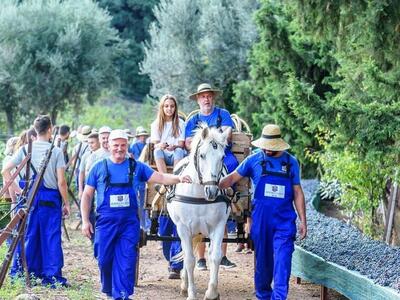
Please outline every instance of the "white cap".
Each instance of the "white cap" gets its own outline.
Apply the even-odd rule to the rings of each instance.
[[[111,128],[107,126],[104,126],[100,128],[98,132],[100,134],[105,133],[109,133],[113,130]]]
[[[112,130],[109,137],[109,140],[122,139],[128,140],[128,136],[127,135],[125,131],[124,133],[124,131],[120,129],[115,129],[117,130]]]

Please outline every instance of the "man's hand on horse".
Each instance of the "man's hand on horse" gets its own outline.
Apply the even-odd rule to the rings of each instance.
[[[185,175],[183,176],[179,176],[179,179],[181,183],[192,183],[192,180],[190,176],[189,175]]]
[[[82,225],[82,229],[81,231],[83,235],[90,239],[94,231],[93,230],[92,224],[89,222],[83,222]]]

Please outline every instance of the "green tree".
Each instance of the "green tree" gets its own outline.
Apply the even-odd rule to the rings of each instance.
[[[0,95],[1,103],[9,101],[19,108],[31,111],[35,113],[50,113],[53,119],[70,104],[76,109],[86,100],[93,103],[104,88],[108,88],[118,83],[114,61],[118,56],[124,53],[124,45],[119,38],[116,30],[111,27],[111,17],[96,4],[89,0],[78,1],[70,0],[63,1],[51,0],[29,0],[18,4],[16,0],[3,1],[0,13]],[[8,128],[12,128],[12,119]]]
[[[262,127],[258,120],[276,122],[282,125],[295,152],[303,162],[317,158],[322,165],[324,177],[339,179],[343,187],[343,201],[348,209],[360,215],[365,229],[376,219],[376,208],[382,200],[383,188],[388,178],[394,178],[399,160],[398,131],[400,101],[398,92],[400,79],[399,65],[400,61],[399,41],[400,11],[396,1],[307,1],[282,1],[263,0],[256,18],[261,40],[253,47],[249,60],[251,65],[251,79],[237,85],[235,102],[240,103],[241,111],[250,111],[254,125]],[[262,109],[254,112],[247,103],[258,104]],[[314,151],[318,151],[312,156],[307,155]]]
[[[166,93],[174,93],[185,111],[189,111],[195,107],[195,103],[188,101],[188,96],[196,87],[199,83],[207,81],[217,86],[224,91],[220,104],[234,111],[231,99],[232,84],[240,80],[247,78],[248,72],[246,60],[248,50],[257,37],[257,33],[251,16],[258,6],[257,1],[253,0],[249,1],[198,0],[194,1],[175,0],[171,1],[162,0],[154,12],[157,21],[152,24],[150,28],[151,43],[147,43],[145,49],[145,58],[142,64],[142,72],[150,76],[152,83],[151,96],[158,97]]]
[[[249,58],[250,66],[250,79],[239,83],[235,88],[235,96],[234,101],[238,104],[239,113],[247,117],[256,135],[260,133],[265,123],[275,123],[281,126],[286,139],[292,146],[292,150],[300,160],[303,165],[303,177],[315,176],[316,166],[308,156],[319,149],[317,141],[314,137],[321,130],[316,126],[311,126],[307,121],[306,116],[295,109],[296,101],[291,101],[290,86],[292,81],[301,81],[313,86],[315,94],[320,97],[323,104],[326,92],[334,92],[331,87],[323,83],[326,78],[335,67],[335,62],[329,55],[329,48],[322,44],[314,43],[306,36],[300,34],[288,8],[284,4],[274,1],[262,1],[262,5],[256,15],[256,21],[260,36],[259,40],[253,47]]]
[[[150,23],[154,21],[154,17],[152,9],[160,0],[97,0],[100,6],[107,9],[112,16],[112,26],[118,30],[120,37],[128,43],[128,48],[126,54],[117,59],[117,63],[119,70],[119,75],[121,82],[121,93],[128,98],[137,101],[142,101],[150,90],[151,82],[148,76],[144,74],[140,74],[139,66],[139,62],[143,60],[144,54],[142,42],[149,40],[148,28]]]

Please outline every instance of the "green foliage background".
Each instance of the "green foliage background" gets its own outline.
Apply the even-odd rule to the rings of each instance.
[[[360,225],[366,230],[373,234],[371,223],[376,220],[376,210],[380,202],[385,200],[383,190],[388,178],[394,179],[399,161],[398,128],[400,113],[399,89],[400,77],[399,67],[400,57],[399,41],[400,15],[397,1],[280,1],[263,0],[261,7],[256,16],[260,39],[253,47],[249,60],[251,78],[236,85],[235,98],[241,113],[249,118],[254,129],[259,133],[265,123],[274,122],[280,124],[294,152],[304,164],[303,169],[305,175],[314,170],[320,170],[323,177],[340,179],[344,193],[341,201],[352,213],[360,217]],[[322,168],[316,168],[316,162]]]
[[[16,119],[21,116],[28,116],[30,120],[33,115],[39,113],[50,113],[53,120],[69,105],[77,109],[85,102],[93,103],[99,96],[104,89],[115,87],[118,83],[117,70],[113,61],[125,52],[125,45],[119,38],[116,30],[111,27],[111,18],[106,12],[90,0],[83,0],[79,1],[71,0],[60,1],[54,0],[27,0],[20,3],[12,0],[3,0],[0,12],[0,106],[5,112],[9,134],[13,131]]]
[[[96,0],[102,8],[108,9],[112,17],[112,26],[119,32],[119,36],[128,43],[127,52],[116,60],[119,72],[119,77],[121,82],[120,89],[121,94],[127,98],[137,101],[144,101],[151,87],[151,82],[148,76],[140,73],[139,64],[144,57],[143,43],[149,39],[148,26],[155,20],[153,12],[153,8],[158,4],[159,0]]]

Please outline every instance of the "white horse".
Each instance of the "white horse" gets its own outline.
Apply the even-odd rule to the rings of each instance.
[[[224,152],[227,142],[227,134],[221,132],[215,128],[209,128],[202,124],[193,139],[191,152],[189,156],[178,164],[175,169],[178,169],[187,164],[182,174],[191,176],[193,184],[181,183],[176,185],[174,196],[167,206],[170,217],[176,225],[181,242],[183,254],[184,266],[181,275],[182,280],[181,287],[181,293],[191,300],[197,299],[193,273],[195,265],[195,257],[192,249],[201,241],[200,234],[210,238],[210,245],[208,254],[210,269],[210,277],[208,287],[204,299],[219,299],[218,286],[218,277],[219,267],[222,257],[221,247],[226,223],[230,213],[230,206],[218,196],[222,193],[218,188],[219,179],[226,174],[223,162]]]

